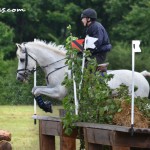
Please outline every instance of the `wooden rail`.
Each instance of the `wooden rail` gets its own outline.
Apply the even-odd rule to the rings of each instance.
[[[128,127],[104,124],[100,124],[88,123],[79,122],[75,123],[76,127],[81,129],[83,131],[84,135],[85,144],[86,150],[101,150],[103,149],[103,145],[108,145],[110,146],[112,150],[129,150],[132,148],[130,147],[135,147],[139,149],[140,150],[145,149],[150,149],[150,129],[138,128],[134,128],[134,133],[132,137],[131,135],[130,128]],[[73,134],[69,136],[65,135],[63,131],[61,119],[58,117],[37,116],[36,116],[33,116],[33,118],[39,120],[39,132],[40,146],[40,150],[55,150],[55,136],[60,136],[60,150],[76,150],[76,140],[78,136],[77,135],[77,130],[74,130]]]

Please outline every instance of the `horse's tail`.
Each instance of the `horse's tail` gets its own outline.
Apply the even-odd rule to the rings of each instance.
[[[147,76],[149,76],[150,78],[150,71],[149,73],[146,69],[145,71],[142,71],[141,74],[146,77]]]

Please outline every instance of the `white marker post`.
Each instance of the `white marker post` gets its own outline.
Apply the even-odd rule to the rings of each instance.
[[[37,78],[36,73],[36,64],[35,66],[34,79],[34,86],[35,88],[37,79],[36,76]],[[36,106],[36,101],[34,97],[34,115],[37,115]],[[36,119],[34,119],[34,124],[36,124]]]
[[[134,77],[135,63],[135,52],[141,52],[140,45],[140,40],[132,40],[132,95],[131,110],[131,128],[133,132],[134,122]]]
[[[75,108],[75,114],[78,115],[78,110],[79,106],[77,96],[76,84],[75,79],[74,73],[73,75],[73,84],[74,90],[74,94]]]
[[[77,96],[77,90],[76,86],[75,77],[73,73],[72,75],[73,79],[73,83],[74,95],[75,111],[75,114],[78,115],[78,110],[79,106]],[[72,69],[74,66],[74,61],[72,64]],[[74,57],[74,55],[71,56]]]

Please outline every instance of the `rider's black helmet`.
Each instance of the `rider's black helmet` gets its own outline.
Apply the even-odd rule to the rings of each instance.
[[[97,19],[97,14],[95,10],[90,8],[88,8],[84,10],[81,15],[81,19],[85,17],[88,18]]]

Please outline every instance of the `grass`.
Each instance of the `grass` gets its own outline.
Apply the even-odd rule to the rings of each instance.
[[[39,150],[39,129],[38,120],[36,125],[34,125],[34,120],[32,119],[33,111],[33,106],[0,106],[0,129],[2,130],[6,130],[10,132],[11,132],[12,136],[11,142],[13,149],[14,150]],[[37,107],[37,113],[38,115],[55,116],[59,116],[59,112],[58,109],[63,107],[59,106],[53,106],[54,110],[53,114],[43,112],[40,108]],[[56,149],[59,149],[58,145],[60,144],[56,144]],[[57,143],[58,139],[57,137],[56,142]]]

